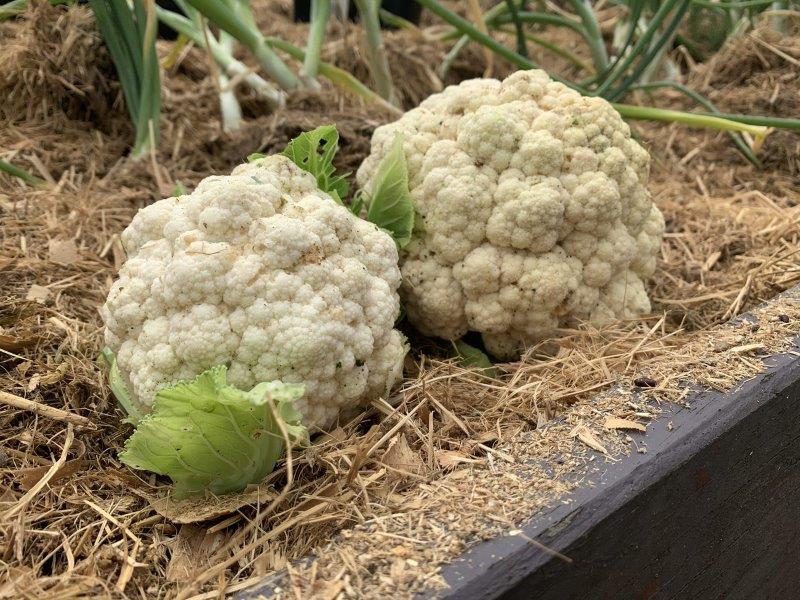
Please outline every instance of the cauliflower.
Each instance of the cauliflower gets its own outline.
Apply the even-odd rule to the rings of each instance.
[[[158,391],[219,365],[227,365],[227,383],[242,390],[277,379],[286,384],[303,384],[305,393],[295,404],[308,427],[330,427],[341,413],[352,413],[368,401],[385,394],[401,376],[406,347],[404,337],[392,327],[399,313],[398,287],[401,282],[395,241],[373,224],[357,218],[318,187],[314,176],[296,166],[288,157],[276,155],[236,167],[230,176],[214,176],[203,179],[192,194],[165,199],[140,210],[121,237],[128,257],[102,309],[107,345],[116,353],[117,365],[139,406],[151,406]]]
[[[401,295],[412,323],[424,334],[455,340],[470,330],[480,332],[488,350],[500,359],[516,357],[524,346],[580,319],[600,325],[613,319],[635,317],[651,310],[643,281],[652,274],[664,226],[663,218],[646,191],[650,155],[631,137],[629,127],[606,100],[581,96],[538,70],[516,72],[503,81],[476,78],[433,95],[393,123],[375,129],[370,154],[356,173],[360,186],[370,192],[380,163],[400,134],[408,167],[410,196],[417,216],[411,241],[401,252]]]

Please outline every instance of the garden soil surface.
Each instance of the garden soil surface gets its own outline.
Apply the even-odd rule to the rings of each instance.
[[[333,122],[343,137],[338,166],[352,172],[368,151],[371,131],[396,116],[324,84],[321,94],[295,93],[276,114],[244,92],[245,125],[232,135],[221,132],[215,84],[206,55],[193,48],[172,56],[167,42],[159,50],[166,61],[160,150],[136,163],[126,157],[133,135],[113,69],[87,9],[35,3],[22,18],[0,24],[0,156],[46,180],[38,189],[0,174],[0,598],[218,598],[282,569],[282,593],[294,598],[401,597],[441,585],[438,567],[481,539],[507,533],[580,483],[596,464],[588,448],[611,457],[646,449],[645,430],[663,402],[683,402],[689,383],[724,390],[763,369],[763,357],[787,348],[800,329],[800,307],[786,299],[757,314],[758,326],[728,324],[728,320],[800,282],[799,136],[782,132],[769,135],[759,153],[764,168],[749,165],[724,133],[640,122],[634,128],[653,155],[650,191],[666,217],[667,232],[650,289],[653,315],[599,330],[584,325],[530,349],[519,362],[499,365],[494,379],[452,363],[446,345],[414,335],[403,386],[359,417],[315,439],[310,447],[296,451],[265,483],[236,496],[179,503],[170,500],[167,480],[123,467],[116,457],[129,432],[95,362],[103,340],[99,310],[124,256],[118,236],[139,208],[212,174],[225,173],[251,153],[277,151],[302,130]],[[730,44],[705,64],[684,63],[690,84],[710,96],[721,111],[791,116],[798,114],[800,39],[759,27]],[[444,28],[429,24],[421,31],[392,31],[385,35],[401,99],[406,109],[447,84],[486,72],[482,52],[469,46],[442,81],[436,70],[449,48],[434,36]],[[337,23],[330,32],[325,57],[369,82],[358,28]],[[287,2],[255,2],[263,30],[303,44],[305,26],[292,24]],[[681,96],[661,92],[632,100],[689,109]],[[542,55],[533,58],[563,73],[569,68]],[[510,68],[498,59],[491,70],[502,77]],[[581,52],[575,39],[557,40]]]

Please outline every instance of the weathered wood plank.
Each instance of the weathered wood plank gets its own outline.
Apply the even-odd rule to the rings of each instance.
[[[534,598],[541,600],[642,598],[647,599],[765,599],[798,597],[800,585],[800,470],[800,357],[787,354],[771,358],[772,368],[729,393],[701,393],[691,398],[691,408],[667,412],[647,428],[647,454],[633,454],[620,462],[610,463],[590,480],[596,485],[578,489],[571,496],[573,502],[536,516],[523,530],[526,535],[574,559],[569,565],[516,537],[498,538],[479,545],[442,571],[452,588],[438,596],[448,598]]]

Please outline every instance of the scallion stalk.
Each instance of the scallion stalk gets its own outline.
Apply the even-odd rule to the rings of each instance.
[[[155,0],[142,0],[129,5],[126,0],[88,0],[97,24],[116,69],[122,87],[126,105],[135,127],[135,140],[131,155],[136,160],[148,154],[157,146],[161,103],[159,67],[155,47],[156,31]]]
[[[234,10],[232,6],[223,0],[185,0],[188,4],[192,6],[211,22],[230,34],[251,51],[253,55],[267,74],[271,78],[281,87],[286,90],[298,89],[300,83],[299,79],[271,48],[255,25],[251,14],[239,3],[238,10]]]
[[[301,77],[307,80],[313,80],[317,77],[321,55],[322,44],[325,36],[326,27],[331,14],[331,0],[311,0],[311,12],[310,25],[305,56],[301,73]]]
[[[212,56],[226,76],[231,80],[240,81],[252,89],[258,98],[268,103],[270,107],[274,109],[285,105],[285,97],[283,93],[244,64],[233,57],[231,53],[226,50],[213,35],[205,36],[197,23],[184,16],[157,6],[157,15],[160,20],[174,30],[188,38],[199,47],[208,49]],[[190,5],[185,12],[189,14],[198,14]]]
[[[354,0],[359,12],[366,36],[367,46],[367,58],[376,88],[381,97],[391,103],[396,104],[389,65],[381,32],[378,11],[380,0]]]

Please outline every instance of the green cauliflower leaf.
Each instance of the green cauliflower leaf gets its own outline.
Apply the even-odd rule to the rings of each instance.
[[[310,173],[316,178],[318,187],[334,198],[338,203],[343,204],[348,192],[347,174],[336,175],[333,160],[339,148],[339,134],[334,125],[325,125],[308,132],[304,132],[290,141],[282,153],[302,169]]]
[[[106,347],[101,352],[97,359],[98,363],[104,363],[108,371],[107,375],[109,386],[114,396],[128,416],[122,421],[135,425],[144,417],[133,400],[126,383],[118,367],[116,357],[110,348]]]
[[[453,353],[458,360],[459,364],[467,368],[478,368],[483,370],[484,374],[493,378],[497,377],[497,370],[489,357],[481,350],[464,342],[460,339],[453,342]]]
[[[180,498],[208,491],[216,495],[241,491],[249,484],[259,484],[273,469],[284,450],[284,437],[276,419],[280,419],[292,443],[308,441],[308,431],[301,423],[301,414],[292,404],[304,394],[303,386],[286,384],[277,381],[260,383],[249,391],[243,391],[227,384],[227,367],[218,366],[204,372],[193,380],[178,383],[158,392],[151,413],[143,417],[135,431],[126,442],[119,460],[131,467],[169,476],[174,483],[174,497]]]
[[[403,148],[403,137],[398,134],[395,138],[391,149],[380,162],[368,202],[367,219],[390,233],[400,249],[404,247],[410,242],[414,224],[414,209],[411,201],[408,182],[408,170]]]

